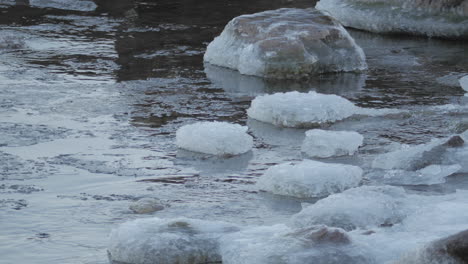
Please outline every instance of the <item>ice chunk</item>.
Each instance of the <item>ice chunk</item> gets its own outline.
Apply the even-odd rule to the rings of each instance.
[[[222,122],[199,122],[193,124],[182,126],[176,133],[176,143],[178,147],[191,151],[223,156],[236,155],[250,151],[253,145],[253,138],[246,133],[248,127],[241,126],[237,124],[233,124]]]
[[[340,192],[349,188],[358,186],[362,179],[363,170],[356,166],[349,165],[325,163],[311,160],[306,160],[297,164],[287,163],[274,166],[268,169],[264,175],[259,178],[257,184],[260,189],[271,192],[275,194],[291,196],[301,198],[322,197],[334,193]]]
[[[260,121],[283,127],[293,127],[302,128],[313,127],[321,124],[334,122],[356,115],[381,115],[395,113],[400,111],[388,109],[367,109],[358,107],[348,100],[340,96],[320,94],[312,91],[308,93],[301,93],[295,92],[278,93],[271,95],[265,95],[256,97],[252,102],[250,108],[246,111],[249,117]]]
[[[317,129],[306,131],[306,137],[302,145],[302,152],[306,153],[308,156],[313,157],[324,158],[338,156],[353,155],[363,143],[363,136],[356,132],[348,131],[329,131]]]
[[[212,263],[221,261],[221,257],[219,253],[219,238],[223,235],[230,232],[238,231],[238,228],[234,225],[222,222],[208,221],[184,218],[170,219],[149,218],[147,219],[140,219],[122,224],[111,232],[110,237],[110,243],[108,249],[108,254],[112,263],[140,264],[158,263],[163,264],[177,263],[181,264],[204,263]]]
[[[465,76],[460,79],[459,78],[459,82],[461,86],[464,90],[468,92],[468,75],[466,76]]]
[[[317,224],[324,224],[329,226],[338,227],[348,230],[352,230],[358,228],[365,228],[379,226],[389,226],[399,222],[407,215],[405,204],[406,195],[403,188],[387,186],[363,186],[356,188],[349,189],[341,193],[331,195],[305,208],[299,213],[293,216],[292,221],[293,225],[301,227]]]
[[[314,226],[301,229],[294,229],[282,224],[271,226],[253,227],[245,230],[227,235],[221,239],[221,250],[223,258],[223,264],[305,264],[337,264],[341,263],[354,264],[358,264],[375,263],[369,255],[366,247],[352,242],[346,232],[340,229],[323,226]]]
[[[332,16],[338,20],[345,26],[380,33],[403,33],[428,36],[432,37],[455,38],[468,38],[468,1],[435,1],[421,0],[417,1],[409,0],[320,0],[316,6],[317,9],[328,12]]]
[[[398,170],[380,171],[376,171],[366,175],[366,177],[376,180],[378,180],[385,184],[404,185],[428,185],[445,183],[446,179],[445,178],[461,170],[461,166],[457,164],[455,165],[430,165],[422,169],[415,171]]]
[[[160,199],[148,198],[142,198],[135,202],[130,205],[129,208],[131,210],[135,213],[142,214],[153,213],[151,212],[159,211],[164,209],[164,207],[159,200]]]
[[[237,70],[244,74],[276,79],[296,79],[326,72],[361,71],[367,68],[363,51],[354,41],[345,29],[336,21],[332,18],[315,9],[288,9],[287,8],[236,17],[228,23],[223,32],[208,45],[204,58],[204,62]]]

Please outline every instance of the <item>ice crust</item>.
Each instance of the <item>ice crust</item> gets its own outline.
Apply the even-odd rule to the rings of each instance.
[[[468,75],[466,76],[465,76],[459,79],[459,82],[461,86],[464,90],[468,92]]]
[[[306,138],[305,138],[301,148],[304,153],[311,157],[324,158],[339,156],[353,155],[363,143],[364,137],[360,134],[356,132],[350,131],[329,131],[317,129],[306,131]]]
[[[204,56],[204,61],[208,63],[237,70],[242,74],[278,79],[297,79],[325,72],[360,71],[367,69],[364,52],[354,41],[345,29],[334,19],[315,9],[299,9],[286,8],[236,17],[228,23],[223,32],[210,43]]]
[[[338,194],[333,194],[321,200],[314,204],[304,208],[301,212],[292,217],[292,225],[302,227],[318,224],[324,224],[329,226],[342,228],[346,230],[352,230],[358,228],[362,229],[383,226],[387,226],[395,224],[401,221],[408,213],[405,205],[406,195],[404,189],[399,187],[385,186],[364,186],[350,189]]]
[[[217,262],[221,261],[221,257],[219,251],[219,239],[223,234],[240,230],[235,225],[222,222],[197,220],[184,218],[170,219],[149,218],[145,219],[140,219],[125,223],[113,230],[110,235],[110,243],[108,247],[108,252],[111,263],[141,264],[171,264],[175,263],[182,264]]]
[[[276,194],[281,195],[292,196],[300,198],[322,197],[334,193],[340,192],[349,188],[358,186],[362,179],[363,170],[360,167],[350,165],[326,163],[310,160],[306,160],[297,164],[291,163],[285,163],[271,167],[266,171],[264,175],[259,178],[257,185],[260,189]]]
[[[407,0],[320,0],[316,5],[317,9],[327,12],[346,26],[378,33],[403,33],[433,37],[454,38],[468,38],[468,1],[431,1],[423,0],[419,1]]]
[[[178,129],[176,133],[176,143],[179,148],[197,152],[222,156],[238,155],[250,151],[253,145],[253,138],[246,133],[248,127],[241,126],[237,124],[233,124],[222,122],[197,122],[197,123],[186,125]]]
[[[343,263],[352,264],[360,264],[375,263],[373,259],[369,256],[367,248],[352,242],[343,230],[335,228],[329,228],[325,226],[316,226],[300,229],[292,228],[282,224],[272,226],[252,227],[240,232],[229,234],[221,239],[221,250],[223,258],[223,264],[335,264],[339,264]]]
[[[367,109],[356,106],[348,100],[342,97],[335,95],[328,95],[322,94],[312,91],[308,93],[301,93],[295,91],[284,93],[277,93],[270,95],[257,96],[252,102],[250,108],[246,111],[249,117],[263,122],[270,123],[276,126],[285,127],[310,128],[322,124],[336,122],[355,115],[367,115],[369,116],[391,114],[400,112],[398,110],[386,109]]]

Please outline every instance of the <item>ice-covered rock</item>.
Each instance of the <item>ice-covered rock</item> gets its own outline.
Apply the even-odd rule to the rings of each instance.
[[[464,0],[397,0],[320,0],[316,6],[317,9],[328,12],[332,16],[338,20],[345,26],[380,33],[403,33],[428,36],[433,37],[456,38],[468,38],[468,1]]]
[[[364,137],[360,134],[356,132],[348,131],[329,131],[317,129],[306,131],[306,138],[305,138],[301,148],[304,153],[311,157],[325,158],[337,156],[353,155],[363,143]]]
[[[247,111],[248,116],[254,119],[281,127],[291,127],[304,128],[313,127],[322,124],[335,122],[356,115],[369,115],[369,116],[390,114],[399,112],[398,110],[386,109],[372,109],[360,108],[345,98],[335,95],[330,95],[320,94],[313,91],[306,93],[301,93],[295,92],[280,93],[258,96],[252,102],[250,107]]]
[[[303,227],[315,224],[324,224],[330,226],[342,228],[346,230],[352,230],[358,228],[365,228],[383,226],[390,226],[401,221],[407,215],[405,204],[406,195],[404,189],[399,187],[383,186],[364,186],[350,189],[341,193],[331,195],[323,199],[312,205],[306,207],[299,213],[292,217],[292,224],[296,226]]]
[[[343,230],[324,226],[313,226],[305,228],[294,229],[282,224],[272,226],[253,227],[245,230],[227,235],[221,239],[221,250],[223,258],[223,264],[320,264],[339,264],[337,263],[358,264],[375,263],[373,259],[369,256],[367,247],[353,243],[347,234]]]
[[[151,198],[142,198],[135,202],[130,205],[129,208],[131,210],[135,213],[140,214],[144,214],[151,213],[157,211],[163,210],[165,205],[161,204],[161,203],[159,199]]]
[[[276,194],[296,197],[301,198],[322,197],[334,193],[340,192],[346,189],[358,186],[362,179],[363,170],[360,167],[350,165],[326,163],[310,160],[306,160],[297,164],[289,163],[280,164],[269,168],[264,175],[259,178],[257,185],[260,189]]]
[[[404,264],[408,263],[415,264],[461,264],[468,263],[468,230],[463,231],[445,238],[432,242],[416,251],[410,253],[394,264]]]
[[[399,170],[392,170],[384,171],[378,170],[366,175],[366,177],[379,181],[386,184],[401,185],[429,185],[445,183],[447,177],[461,170],[461,166],[457,164],[454,165],[430,165],[424,168],[415,171]]]
[[[367,69],[364,52],[354,41],[344,28],[334,19],[315,9],[285,9],[287,8],[236,17],[229,22],[220,36],[216,37],[208,46],[204,58],[205,62],[216,65],[238,70],[241,74],[254,75],[267,78],[282,79],[297,79],[325,72],[360,71]]]
[[[222,222],[208,221],[184,218],[170,219],[148,218],[146,219],[140,219],[125,223],[112,230],[108,249],[108,253],[111,263],[139,264],[170,264],[177,263],[182,264],[205,263],[221,262],[221,256],[219,252],[219,239],[222,235],[240,230],[234,225]]]
[[[191,151],[223,156],[238,155],[250,151],[253,145],[253,138],[246,133],[248,127],[241,126],[237,124],[233,124],[222,122],[197,122],[197,123],[186,125],[178,129],[176,133],[176,143],[178,147]]]
[[[459,79],[459,82],[461,86],[464,90],[468,92],[468,75],[466,76],[465,76]]]

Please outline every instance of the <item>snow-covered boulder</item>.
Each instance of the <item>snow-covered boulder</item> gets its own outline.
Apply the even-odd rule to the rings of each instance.
[[[351,240],[346,232],[340,229],[323,226],[314,226],[295,229],[282,224],[270,226],[252,227],[239,232],[226,235],[221,240],[221,250],[223,258],[223,264],[306,264],[365,264],[376,263],[371,256],[370,258],[366,247],[355,243]]]
[[[468,0],[364,0],[320,0],[316,5],[317,9],[328,12],[332,16],[341,22],[344,26],[356,28],[378,33],[403,33],[433,37],[454,38],[468,38]]]
[[[243,74],[276,79],[297,79],[325,72],[360,71],[367,69],[364,52],[354,41],[345,29],[334,19],[315,9],[289,9],[285,8],[236,17],[228,23],[223,32],[210,43],[204,56],[204,62],[237,70]]]
[[[237,124],[233,124],[222,122],[198,122],[193,124],[182,126],[176,133],[176,143],[179,148],[202,153],[224,156],[238,155],[250,151],[253,145],[253,138],[249,135],[246,132],[248,128]]]
[[[276,165],[268,169],[258,180],[257,185],[260,189],[276,194],[296,197],[301,198],[322,197],[334,193],[340,192],[346,189],[358,186],[362,179],[363,170],[360,167],[349,165],[325,163],[311,160],[307,160],[297,164],[289,163]]]
[[[465,76],[459,79],[459,82],[461,86],[464,90],[468,92],[468,75],[466,76]]]
[[[306,131],[306,138],[305,138],[301,148],[304,153],[311,157],[326,158],[330,157],[339,156],[353,155],[363,143],[364,137],[360,134],[356,132],[350,131],[331,131],[316,129]]]
[[[345,98],[335,95],[330,95],[322,94],[312,91],[308,93],[301,93],[295,91],[284,93],[277,93],[270,95],[264,95],[256,97],[252,102],[250,107],[247,111],[248,117],[280,127],[289,127],[304,128],[313,127],[322,124],[335,122],[356,115],[383,115],[401,112],[400,111],[388,109],[372,109],[360,108]]]
[[[182,264],[205,263],[221,262],[221,256],[219,252],[219,239],[222,235],[240,230],[235,226],[224,222],[207,221],[183,218],[173,219],[148,218],[146,219],[140,219],[122,224],[111,232],[108,253],[111,263],[140,264],[171,264],[175,263]]]
[[[350,189],[341,193],[331,195],[323,199],[312,205],[306,207],[299,213],[292,217],[292,225],[302,227],[318,224],[324,224],[330,226],[342,228],[346,230],[352,230],[358,228],[365,228],[383,226],[389,226],[399,222],[407,215],[407,208],[405,204],[406,195],[404,189],[399,187],[385,186],[364,186]]]

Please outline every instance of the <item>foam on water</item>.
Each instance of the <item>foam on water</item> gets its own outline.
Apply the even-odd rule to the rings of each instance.
[[[364,137],[357,132],[347,131],[329,131],[317,129],[306,131],[306,138],[305,138],[301,148],[304,153],[311,157],[325,158],[329,157],[338,156],[353,155],[363,143]]]
[[[219,122],[200,122],[184,126],[179,128],[176,134],[176,143],[179,148],[181,148],[196,152],[223,156],[230,155],[238,155],[250,151],[253,145],[253,140],[251,136],[246,133],[247,127],[239,126],[241,125]]]
[[[358,186],[362,179],[363,170],[356,166],[339,164],[324,163],[310,160],[306,160],[297,164],[291,163],[286,163],[274,166],[268,169],[264,175],[259,178],[257,185],[261,190],[268,191],[275,194],[291,196],[301,198],[322,197],[334,193],[340,192],[349,188]]]

